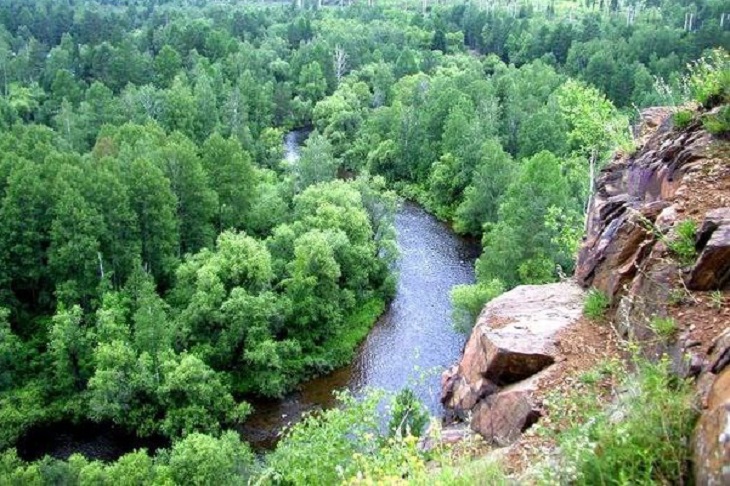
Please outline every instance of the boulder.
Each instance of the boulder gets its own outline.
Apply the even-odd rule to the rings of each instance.
[[[517,389],[513,390],[504,390],[496,394],[488,396],[477,405],[472,413],[471,428],[477,432],[489,442],[501,447],[509,445],[518,439],[522,432],[535,423],[540,415],[533,402],[531,392],[527,390]]]
[[[583,291],[575,283],[565,282],[538,286],[520,286],[498,297],[485,306],[471,335],[465,346],[461,361],[442,374],[442,402],[447,409],[447,417],[464,419],[500,388],[529,378],[554,363],[557,352],[555,341],[559,332],[577,320],[582,315]]]
[[[699,485],[717,486],[730,484],[730,367],[727,367],[715,380],[710,392],[707,403],[709,407],[701,416],[696,427],[693,439],[694,453],[693,461],[694,465],[695,483]]]
[[[693,290],[711,290],[725,288],[730,284],[730,208],[719,208],[708,212],[697,235],[697,246],[701,251],[687,279],[687,287]]]

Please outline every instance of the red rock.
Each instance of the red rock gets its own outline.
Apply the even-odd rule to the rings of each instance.
[[[725,288],[730,284],[730,208],[719,208],[707,213],[697,236],[697,246],[701,252],[690,272],[687,282],[688,289],[697,290],[711,290]]]
[[[534,375],[554,363],[557,352],[555,341],[559,332],[577,320],[582,313],[583,291],[573,283],[559,283],[539,286],[520,286],[504,294],[486,305],[465,347],[461,361],[442,375],[442,402],[453,416],[464,418],[482,400],[498,391],[498,387],[521,381]]]
[[[730,367],[727,367],[715,380],[710,392],[708,400],[708,408],[701,416],[696,427],[693,439],[694,453],[693,461],[696,485],[725,485],[730,484]]]
[[[521,433],[537,421],[539,414],[534,405],[529,391],[517,390],[513,391],[504,391],[488,397],[480,402],[474,410],[471,423],[471,427],[489,442],[499,446],[506,446],[517,440]]]

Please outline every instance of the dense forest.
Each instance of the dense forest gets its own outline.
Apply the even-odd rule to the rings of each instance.
[[[571,272],[594,175],[613,149],[632,150],[631,124],[643,106],[682,103],[689,97],[687,66],[708,55],[706,63],[727,66],[727,55],[712,48],[730,49],[730,18],[725,1],[586,2],[481,4],[312,3],[247,5],[240,2],[171,1],[5,0],[0,8],[0,446],[0,471],[14,484],[54,484],[142,482],[240,482],[257,473],[271,481],[305,483],[317,477],[344,480],[369,464],[351,464],[339,473],[307,470],[307,454],[323,454],[305,440],[317,436],[320,449],[334,440],[301,426],[267,459],[255,458],[231,428],[251,414],[247,397],[279,397],[305,379],[345,364],[395,290],[393,217],[399,195],[416,201],[461,233],[481,238],[484,251],[477,264],[478,284],[455,289],[453,298],[467,322],[488,298],[520,283],[545,283]],[[77,457],[22,465],[11,448],[30,427],[64,420],[113,423],[141,436],[165,435],[173,445],[153,458],[140,451],[107,465]],[[378,439],[373,400],[351,405],[358,413],[329,412],[338,428],[360,423],[366,441],[359,452],[374,455],[388,444]],[[295,166],[283,160],[282,136],[298,126],[313,129]],[[359,450],[342,444],[330,457],[339,459]]]

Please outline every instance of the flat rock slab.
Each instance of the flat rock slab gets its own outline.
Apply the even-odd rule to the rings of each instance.
[[[584,297],[584,292],[579,286],[571,282],[518,287],[494,299],[485,306],[465,347],[463,356],[458,365],[445,372],[442,381],[442,401],[457,417],[463,417],[478,406],[480,401],[494,394],[500,388],[531,377],[553,363],[557,354],[556,339],[559,332],[576,321],[581,316]]]

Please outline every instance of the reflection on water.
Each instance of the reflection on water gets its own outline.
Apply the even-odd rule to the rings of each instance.
[[[304,383],[299,391],[279,401],[261,401],[253,403],[257,411],[241,430],[244,437],[258,447],[271,447],[282,427],[292,421],[296,421],[304,412],[333,405],[332,390],[347,388],[355,392],[367,387],[376,387],[395,392],[406,386],[412,388],[433,414],[440,414],[442,410],[439,400],[441,371],[458,359],[465,337],[451,329],[449,291],[454,285],[474,282],[473,263],[478,254],[478,246],[457,236],[446,226],[412,203],[403,203],[395,219],[400,256],[397,263],[398,283],[394,300],[360,347],[352,364],[329,375]]]

